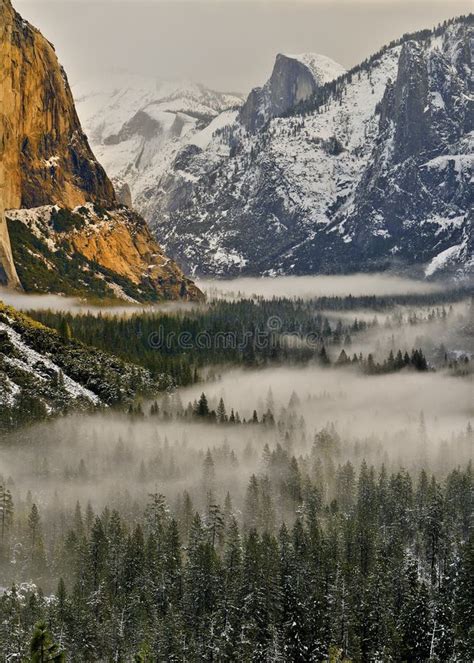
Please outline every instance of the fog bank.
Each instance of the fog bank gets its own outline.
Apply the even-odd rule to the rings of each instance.
[[[418,294],[438,292],[443,290],[444,285],[437,283],[430,283],[381,273],[379,274],[361,274],[326,276],[322,275],[314,276],[293,276],[250,278],[241,278],[226,280],[204,279],[197,281],[197,285],[210,297],[238,298],[256,296],[268,298],[277,297],[299,297],[308,299],[325,296],[356,296]]]

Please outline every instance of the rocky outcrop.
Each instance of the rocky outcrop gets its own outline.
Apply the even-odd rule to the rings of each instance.
[[[21,289],[21,284],[16,269],[13,258],[10,239],[6,219],[3,210],[0,210],[0,285],[14,287],[12,288]]]
[[[353,207],[345,223],[345,229],[355,237],[364,254],[374,261],[378,260],[382,250],[409,263],[429,262],[447,250],[461,245],[466,237],[472,233],[472,221],[468,213],[472,204],[471,176],[474,160],[471,133],[473,128],[472,67],[467,67],[465,56],[472,47],[472,26],[467,21],[452,24],[441,34],[427,42],[407,40],[401,47],[396,79],[388,84],[381,102],[378,136],[368,165],[355,191]],[[374,223],[383,233],[376,242],[373,233]],[[470,262],[458,260],[458,266]],[[466,247],[457,254],[465,255]]]
[[[149,234],[143,221],[136,216],[131,223],[130,213],[119,205],[111,182],[93,154],[78,118],[65,72],[59,64],[53,47],[39,32],[16,13],[9,0],[0,0],[2,101],[0,119],[1,155],[6,175],[2,195],[4,208],[8,210],[25,210],[54,206],[66,212],[89,205],[108,213],[103,225],[107,240],[92,250],[86,237],[80,238],[82,230],[77,230],[69,245],[82,255],[92,269],[92,261],[133,284],[143,281],[151,298],[200,298],[200,293],[182,273],[174,262],[169,261]],[[2,260],[4,280],[15,283],[8,251],[8,234],[5,223],[2,227]],[[22,249],[13,240],[13,258]],[[27,216],[21,214],[16,218],[22,222]],[[22,235],[17,231],[15,240]],[[35,281],[27,278],[28,284]],[[28,263],[33,270],[35,264]]]
[[[72,232],[68,237],[71,247],[86,258],[91,264],[96,263],[123,277],[139,288],[144,285],[149,285],[158,290],[164,299],[201,300],[203,296],[193,282],[185,277],[174,261],[169,259],[158,244],[151,236],[148,226],[142,218],[131,210],[116,210],[106,213],[107,219],[97,219],[93,214],[89,214],[87,226],[83,227],[80,232]]]
[[[89,202],[96,202],[104,206],[114,205],[115,199],[113,188],[104,171],[95,159],[79,122],[65,72],[59,65],[53,46],[38,31],[15,12],[9,0],[0,0],[0,22],[4,29],[0,45],[2,62],[3,100],[0,120],[3,146],[2,157],[7,176],[4,192],[4,209],[36,207],[47,204],[57,204],[69,208]]]
[[[114,178],[112,180],[118,201],[121,205],[125,205],[127,207],[132,208],[133,204],[132,196],[129,184],[120,178]]]
[[[12,242],[13,254],[20,278],[27,291],[54,292],[99,300],[118,298],[132,302],[170,300],[180,300],[200,301],[204,296],[192,282],[185,277],[174,261],[170,260],[152,237],[145,220],[129,208],[121,207],[105,210],[89,203],[71,211],[55,206],[44,206],[38,208],[8,211],[7,216]]]
[[[282,115],[313,96],[319,87],[343,74],[345,70],[337,63],[324,56],[313,54],[305,54],[297,56],[278,54],[276,59],[271,77],[264,86],[253,89],[239,112],[239,120],[249,131],[253,132],[261,128],[271,119]]]
[[[0,133],[0,285],[9,285],[12,287],[19,288],[20,284],[14,263],[11,249],[11,245],[4,211],[5,197],[7,189],[5,163],[6,137],[3,130]],[[3,44],[6,43],[8,26],[7,21],[0,21],[0,120],[3,116],[5,107],[5,90],[7,86],[6,78],[8,75],[8,71],[6,67],[6,49],[3,48]],[[4,7],[0,3],[0,18],[3,18]]]

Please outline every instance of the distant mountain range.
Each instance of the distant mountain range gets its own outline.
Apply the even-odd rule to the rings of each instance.
[[[207,144],[215,130],[231,117],[235,118],[237,109],[243,104],[243,96],[216,92],[191,82],[169,82],[125,74],[111,74],[104,80],[82,82],[74,86],[73,91],[78,112],[91,140],[97,158],[112,175],[115,188],[122,202],[145,211],[150,200],[149,191],[156,187],[157,181],[172,167],[175,157],[181,148],[190,145],[201,148]]]
[[[447,273],[460,276],[474,271],[472,220],[473,110],[472,67],[473,15],[449,21],[437,28],[402,37],[348,72],[323,55],[278,55],[271,77],[263,87],[254,89],[244,102],[236,95],[220,95],[201,87],[116,80],[103,90],[87,84],[74,89],[78,109],[98,157],[115,179],[126,203],[135,205],[170,254],[191,274],[221,276],[279,274],[346,273],[394,268],[429,277]]]

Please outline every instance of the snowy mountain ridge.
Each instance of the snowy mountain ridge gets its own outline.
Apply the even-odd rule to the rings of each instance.
[[[346,71],[343,67],[333,60],[325,55],[312,53],[291,54],[285,53],[284,56],[298,61],[305,65],[310,71],[319,85],[323,85],[339,77]]]
[[[77,109],[99,160],[107,168],[114,182],[120,189],[123,182],[128,185],[133,201],[147,190],[149,179],[153,184],[160,176],[182,146],[193,142],[193,137],[205,132],[219,115],[242,105],[242,99],[239,95],[216,92],[202,85],[187,81],[169,82],[133,75],[115,74],[109,76],[107,80],[83,81],[73,86]],[[202,135],[198,143],[203,144]],[[130,204],[130,200],[122,200]]]
[[[263,87],[253,88],[239,113],[239,120],[246,129],[253,133],[265,126],[272,118],[284,115],[302,103],[312,98],[319,88],[344,74],[345,70],[342,66],[325,56],[312,53],[307,53],[299,55],[289,55],[279,53],[276,58],[272,74]]]
[[[338,273],[396,268],[431,277],[446,270],[460,275],[473,270],[472,225],[473,92],[472,87],[473,16],[457,18],[431,31],[425,30],[392,43],[349,72],[322,56],[277,56],[272,75],[263,87],[254,89],[239,110],[225,111],[201,132],[190,133],[183,144],[167,142],[166,147],[148,143],[139,162],[150,164],[137,179],[132,169],[121,167],[121,174],[134,190],[134,202],[172,255],[192,273],[202,275]],[[108,169],[115,173],[119,160],[108,152]]]

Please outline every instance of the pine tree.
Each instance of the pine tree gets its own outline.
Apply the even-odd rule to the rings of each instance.
[[[343,366],[348,365],[346,364],[350,361],[349,360],[346,353],[344,349],[342,349],[336,362],[336,365]]]
[[[28,526],[30,534],[30,545],[33,550],[37,542],[38,538],[40,534],[40,530],[41,522],[38,509],[36,505],[37,504],[33,504],[28,519]]]
[[[256,529],[259,524],[260,496],[258,481],[257,477],[253,473],[250,478],[246,493],[244,509],[244,525],[247,530]]]
[[[228,661],[239,660],[240,637],[242,626],[242,554],[241,543],[237,521],[231,516],[223,558],[223,575],[224,583],[221,608],[222,621],[221,628],[221,646],[223,659]]]
[[[72,339],[72,331],[70,325],[67,320],[63,317],[60,322],[59,327],[59,333],[62,339],[66,341],[68,341]]]
[[[208,448],[203,462],[202,479],[202,483],[203,493],[205,497],[207,507],[214,501],[215,485],[215,468],[213,458],[210,450]]]
[[[398,627],[401,635],[401,650],[402,660],[426,661],[429,657],[430,649],[431,619],[429,609],[429,599],[427,589],[424,583],[418,580],[418,572],[416,562],[408,559],[404,574],[403,595]]]
[[[222,544],[222,537],[224,529],[224,519],[219,505],[215,504],[211,504],[208,508],[207,521],[207,528],[209,535],[211,544],[214,549],[217,544]]]
[[[173,611],[179,608],[183,590],[181,544],[178,525],[177,521],[171,517],[165,531],[160,563],[162,571],[162,577],[163,579],[161,592],[162,608],[164,614],[171,608]]]
[[[474,656],[474,603],[473,599],[474,595],[474,533],[472,530],[462,549],[455,603],[455,650],[462,661],[472,660]]]
[[[200,396],[195,412],[198,417],[204,418],[208,417],[210,413],[207,398],[204,392]]]
[[[0,520],[1,542],[3,547],[7,533],[12,523],[14,510],[13,499],[10,490],[0,484]]]
[[[81,506],[79,502],[76,502],[75,510],[74,515],[74,529],[78,537],[82,537],[84,534],[84,525],[82,515]]]
[[[165,526],[168,516],[168,508],[165,496],[160,493],[154,493],[149,495],[149,501],[146,508],[145,515],[145,522],[147,527],[147,531],[153,535],[158,542],[163,536]]]
[[[217,559],[215,551],[205,533],[200,516],[196,513],[191,529],[188,550],[188,562],[185,575],[184,608],[187,620],[191,626],[198,628],[208,616],[215,606],[217,597],[218,580],[217,575]]]
[[[319,356],[319,360],[322,366],[326,366],[330,365],[330,360],[326,350],[325,346],[323,345],[320,351]]]
[[[300,663],[304,663],[309,660],[309,655],[306,601],[306,578],[304,562],[304,557],[306,548],[305,535],[301,522],[297,520],[293,529],[293,547],[285,525],[280,528],[280,573],[281,601],[281,620],[283,628],[283,649],[286,659]]]
[[[222,396],[219,401],[218,407],[216,411],[217,422],[220,423],[226,423],[228,419],[227,417],[225,405]]]
[[[55,643],[54,643],[50,634],[44,621],[40,621],[35,625],[35,629],[32,636],[30,648],[31,655],[30,659],[31,663],[61,662],[66,660],[64,652],[60,651],[59,646]]]
[[[97,592],[100,584],[104,577],[105,565],[107,558],[107,540],[103,528],[101,519],[96,516],[91,532],[89,546],[89,563],[90,587],[93,592]]]
[[[37,577],[42,575],[45,569],[46,564],[46,560],[43,542],[41,520],[37,506],[33,503],[28,519],[28,525],[30,541],[30,551],[29,555],[30,565],[33,575]]]

